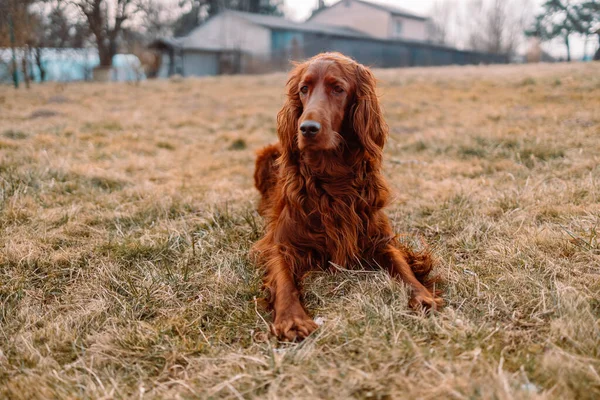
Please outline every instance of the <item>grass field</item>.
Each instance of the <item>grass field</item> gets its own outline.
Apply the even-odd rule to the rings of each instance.
[[[227,77],[119,84],[47,84],[18,92],[7,86],[0,88],[0,398],[423,398],[488,399],[532,398],[593,399],[600,395],[600,78],[598,64],[435,68],[377,71],[382,102],[391,131],[383,167],[396,196],[388,212],[398,233],[407,232],[417,246],[423,240],[431,245],[439,262],[438,272],[445,280],[446,309],[429,316],[409,312],[407,289],[384,274],[357,270],[309,275],[304,296],[309,309],[324,324],[302,344],[281,344],[267,334],[270,317],[254,301],[262,295],[259,275],[246,254],[263,230],[252,182],[254,151],[275,140],[275,116],[283,101],[284,74],[252,77]]]

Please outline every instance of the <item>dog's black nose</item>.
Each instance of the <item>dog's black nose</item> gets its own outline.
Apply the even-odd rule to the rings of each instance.
[[[316,135],[321,129],[321,124],[315,121],[309,120],[303,122],[300,126],[300,130],[301,130],[303,136],[308,137],[312,137]]]

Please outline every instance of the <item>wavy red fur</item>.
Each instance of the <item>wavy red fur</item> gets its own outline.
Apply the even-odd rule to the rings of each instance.
[[[260,150],[256,163],[255,184],[261,195],[259,211],[266,219],[266,234],[253,248],[265,272],[264,283],[270,294],[269,299],[274,313],[272,331],[282,339],[293,340],[305,338],[317,327],[301,305],[299,287],[302,278],[307,272],[316,268],[329,268],[331,263],[345,267],[359,264],[384,268],[412,287],[410,305],[415,308],[435,308],[442,305],[442,301],[433,290],[434,281],[428,278],[434,264],[429,252],[415,252],[398,242],[383,208],[389,203],[390,192],[381,172],[383,150],[388,133],[376,93],[376,79],[369,69],[338,53],[324,53],[296,66],[287,82],[287,99],[277,118],[279,143]],[[319,123],[320,130],[317,135],[309,137],[300,133],[300,127],[306,121]]]

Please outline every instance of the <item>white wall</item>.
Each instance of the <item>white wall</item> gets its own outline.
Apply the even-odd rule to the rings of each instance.
[[[396,38],[422,41],[426,41],[428,37],[426,21],[418,20],[400,16],[394,16],[390,13],[352,0],[342,0],[332,6],[321,11],[311,18],[310,21],[325,24],[350,27],[378,38],[385,39]],[[401,21],[403,26],[401,37],[395,35],[394,24],[395,20]]]
[[[231,13],[225,12],[212,18],[204,24],[192,31],[189,36],[184,39],[184,47],[190,47],[213,48],[240,50],[258,55],[269,54],[271,50],[271,35],[270,30],[263,27],[252,24],[242,18]]]
[[[334,5],[321,11],[309,20],[312,22],[341,26],[350,27],[375,37],[385,39],[389,37],[390,29],[390,13],[357,2],[342,0]]]
[[[398,16],[394,16],[390,22],[389,37],[391,38],[410,39],[408,40],[426,41],[428,38],[428,33],[427,28],[426,21],[422,21],[404,17]],[[402,24],[401,36],[399,38],[395,33],[395,22],[398,21]]]

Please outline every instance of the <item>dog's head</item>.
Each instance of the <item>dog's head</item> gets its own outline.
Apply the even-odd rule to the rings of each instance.
[[[323,53],[297,65],[291,73],[287,86],[287,101],[278,115],[278,135],[285,152],[303,151],[334,150],[346,145],[362,147],[367,155],[379,159],[387,137],[387,127],[383,119],[375,89],[376,83],[375,77],[368,68],[339,53]]]

